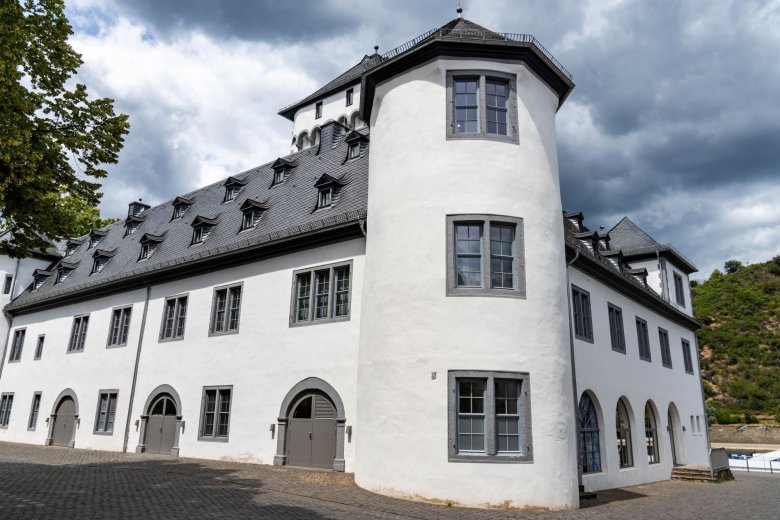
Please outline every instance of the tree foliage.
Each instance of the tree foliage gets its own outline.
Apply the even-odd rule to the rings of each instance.
[[[703,353],[701,361],[706,400],[717,407],[771,413],[780,408],[780,256],[765,263],[742,266],[731,272],[722,273],[716,270],[709,279],[692,289],[695,316],[704,326],[698,334],[698,341]],[[725,411],[718,416],[718,421],[728,420]]]
[[[103,165],[116,163],[129,127],[126,115],[114,114],[113,99],[103,98],[90,100],[85,85],[69,81],[83,61],[68,43],[72,29],[64,13],[63,0],[1,0],[0,5],[0,176],[0,227],[11,230],[10,240],[0,243],[0,253],[23,257],[32,250],[46,249],[48,241],[83,234],[85,221],[92,221],[102,194],[97,180],[106,176]]]

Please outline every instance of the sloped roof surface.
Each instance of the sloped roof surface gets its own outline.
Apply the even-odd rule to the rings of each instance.
[[[614,248],[628,250],[636,248],[646,247],[658,245],[656,241],[626,216],[609,231],[610,240],[611,244]]]
[[[24,292],[6,308],[10,310],[72,293],[77,293],[110,281],[115,281],[180,265],[211,255],[247,248],[258,247],[277,239],[335,226],[365,217],[368,175],[368,146],[363,150],[360,157],[347,160],[348,146],[345,140],[347,130],[336,123],[323,126],[320,146],[306,149],[286,158],[297,163],[283,183],[272,186],[273,173],[270,162],[234,176],[248,182],[234,200],[223,203],[225,191],[224,180],[183,195],[194,201],[181,219],[172,220],[173,208],[172,199],[142,212],[143,221],[133,234],[125,237],[125,220],[106,227],[107,234],[96,247],[89,249],[89,241],[85,240],[72,255],[62,261],[79,264],[63,283],[54,285],[56,276],[52,276],[37,290]],[[318,190],[313,186],[325,173],[343,179],[344,185],[330,207],[317,210]],[[255,228],[239,232],[243,215],[240,209],[247,199],[267,201],[268,208]],[[218,221],[203,244],[191,245],[193,220],[200,215],[213,217]],[[138,261],[141,249],[140,240],[147,234],[165,237],[149,259]],[[95,249],[117,251],[100,273],[91,274]]]

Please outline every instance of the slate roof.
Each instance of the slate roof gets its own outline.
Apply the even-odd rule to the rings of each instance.
[[[65,241],[52,243],[45,251],[32,251],[32,256],[54,259],[63,256],[65,249]],[[0,231],[0,241],[6,241],[11,239],[11,228]]]
[[[104,228],[106,234],[95,247],[89,249],[88,235],[78,238],[84,241],[74,253],[63,259],[61,263],[78,264],[63,283],[54,285],[57,265],[51,267],[55,272],[35,291],[27,290],[5,308],[11,312],[87,292],[99,286],[138,278],[159,271],[182,267],[209,256],[231,254],[261,248],[285,238],[336,228],[365,219],[367,202],[368,164],[368,144],[364,147],[359,157],[347,161],[348,145],[345,139],[349,130],[332,121],[322,127],[321,144],[284,157],[295,164],[283,183],[273,185],[273,161],[232,176],[247,182],[234,200],[223,203],[225,191],[224,180],[183,195],[193,201],[182,218],[172,221],[174,199],[145,210],[139,215],[143,220],[133,235],[125,236],[125,219]],[[339,179],[343,184],[331,207],[317,209],[318,191],[314,184],[325,174]],[[260,201],[267,207],[255,228],[240,232],[243,214],[240,208],[249,199]],[[192,246],[193,222],[198,216],[216,219],[216,223],[204,243]],[[139,261],[142,237],[165,237],[150,258]],[[94,252],[98,250],[113,251],[113,255],[100,273],[91,274]]]
[[[669,244],[660,244],[627,217],[623,217],[609,232],[612,248],[621,249],[626,258],[639,257],[658,254],[662,256],[666,255],[670,257],[676,266],[688,274],[698,271],[697,267]]]

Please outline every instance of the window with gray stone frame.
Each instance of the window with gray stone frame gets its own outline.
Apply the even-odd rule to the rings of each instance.
[[[3,290],[3,294],[9,294],[11,291],[13,279],[13,275],[6,275],[5,278]]]
[[[204,387],[202,397],[200,424],[198,438],[200,440],[206,440],[227,441],[229,436],[229,427],[232,392],[232,386],[214,387]]]
[[[321,101],[315,103],[315,119],[318,119],[322,117],[323,102]]]
[[[346,106],[350,106],[353,104],[354,90],[351,88],[346,90]]]
[[[31,405],[30,414],[28,420],[28,425],[27,430],[33,431],[36,429],[40,406],[42,394],[41,392],[34,392],[34,393]]]
[[[611,346],[613,351],[619,352],[625,354],[626,350],[624,329],[623,324],[623,317],[621,308],[609,303],[608,304],[608,313],[610,330]]]
[[[130,320],[132,310],[132,306],[128,306],[121,308],[116,308],[112,310],[107,346],[125,346],[128,340]]]
[[[96,410],[96,416],[94,434],[102,434],[109,435],[113,433],[117,406],[118,390],[101,390],[99,393],[98,402]]]
[[[577,339],[593,343],[593,333],[591,309],[590,296],[589,292],[572,284],[572,309],[574,328],[574,334]]]
[[[690,374],[694,374],[694,370],[690,342],[684,339],[681,339],[681,343],[683,355],[685,372]]]
[[[89,315],[75,316],[71,333],[67,351],[68,353],[75,352],[80,352],[84,350],[85,341],[89,319]]]
[[[658,331],[659,337],[659,341],[661,353],[662,365],[667,368],[672,368],[672,360],[669,341],[669,336],[668,332],[664,329],[659,327]]]
[[[674,271],[673,275],[675,290],[675,296],[677,304],[684,307],[685,305],[685,298],[683,282],[682,276],[675,272]]]
[[[530,400],[530,377],[528,373],[520,372],[451,370],[448,374],[449,458],[450,462],[533,462]]]
[[[160,333],[160,341],[183,340],[185,329],[188,306],[188,295],[179,295],[166,298]]]
[[[7,428],[9,424],[14,395],[13,393],[4,393],[0,395],[0,428]]]
[[[650,348],[648,327],[646,321],[636,316],[636,325],[639,354],[640,359],[646,361],[651,362],[651,352]]]
[[[350,319],[352,261],[325,265],[307,269],[295,271],[293,275],[293,290],[291,299],[290,318],[290,325],[295,326],[326,322],[343,321]]]
[[[37,339],[37,343],[35,352],[34,356],[34,360],[40,360],[42,356],[43,348],[44,347],[45,335],[39,335]]]
[[[18,362],[20,361],[26,334],[26,328],[22,328],[14,331],[10,354],[9,355],[9,362]]]
[[[447,72],[447,139],[488,139],[515,143],[519,143],[516,91],[516,75],[486,70],[453,70]]]
[[[481,214],[447,215],[447,296],[490,296],[526,298],[525,274],[523,219],[515,217]]]
[[[243,283],[233,284],[233,285],[218,287],[214,290],[209,336],[219,335],[238,333],[239,327],[242,289]]]

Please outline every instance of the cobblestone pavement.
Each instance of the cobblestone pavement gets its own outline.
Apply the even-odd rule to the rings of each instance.
[[[778,519],[780,515],[780,475],[737,474],[737,481],[721,484],[666,482],[600,492],[597,499],[584,502],[581,510],[561,512],[522,512],[458,508],[387,498],[355,487],[350,475],[241,463],[118,453],[0,443],[0,519],[113,520],[136,519],[174,520],[223,519],[306,519],[539,519],[556,520],[583,518],[634,520],[693,519]]]

